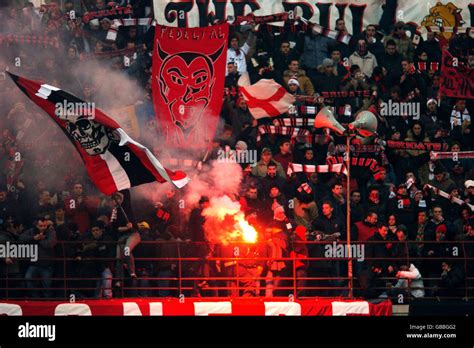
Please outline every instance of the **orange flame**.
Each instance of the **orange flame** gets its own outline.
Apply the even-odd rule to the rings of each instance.
[[[243,219],[242,220],[238,219],[238,224],[241,230],[241,233],[243,241],[247,243],[255,243],[257,240],[257,232],[254,227],[250,225],[247,221]]]
[[[232,201],[228,196],[221,196],[223,197],[211,198],[210,206],[203,211],[203,215],[206,216],[206,221],[204,227],[207,239],[213,243],[221,243],[225,245],[233,242],[256,243],[258,234],[254,227],[249,224],[245,219],[244,213],[240,210],[240,206],[239,202]]]

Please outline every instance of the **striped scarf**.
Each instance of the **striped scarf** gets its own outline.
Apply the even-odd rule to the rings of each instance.
[[[0,34],[0,44],[5,43],[10,43],[15,42],[13,43],[28,44],[37,45],[50,46],[55,48],[59,48],[59,41],[57,37],[51,37],[44,35],[40,36],[34,35],[11,35],[13,34],[4,35]]]
[[[112,24],[108,32],[107,33],[106,40],[112,41],[116,41],[116,40],[120,26],[152,26],[156,25],[156,21],[152,18],[130,18],[126,19],[114,19]]]
[[[431,152],[430,153],[430,159],[433,160],[447,159],[451,159],[454,161],[458,161],[458,159],[474,159],[474,151],[451,152],[437,152],[433,151]]]
[[[295,127],[310,127],[314,126],[314,119],[306,118],[285,118],[281,119],[274,119],[272,123],[276,126]]]
[[[447,199],[456,204],[461,205],[467,204],[470,208],[472,210],[474,210],[474,205],[466,203],[462,199],[453,196],[444,191],[440,190],[440,189],[429,184],[425,184],[424,189],[428,188],[432,190],[434,194]]]
[[[266,134],[282,135],[291,137],[292,138],[301,136],[306,137],[310,136],[309,130],[292,127],[278,126],[274,126],[262,125],[258,127],[257,143],[261,142],[261,135]]]
[[[288,177],[293,173],[303,173],[307,174],[318,173],[334,173],[347,175],[347,169],[343,163],[336,164],[332,165],[309,165],[293,163],[289,163],[287,173]]]

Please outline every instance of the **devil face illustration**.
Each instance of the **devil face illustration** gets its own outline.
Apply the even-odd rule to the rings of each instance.
[[[167,105],[173,122],[179,129],[181,133],[181,138],[186,138],[193,129],[201,120],[203,114],[211,99],[213,86],[215,81],[213,64],[222,53],[224,49],[223,45],[215,52],[208,56],[200,53],[192,52],[183,52],[171,55],[167,54],[158,46],[158,53],[163,62],[157,79],[160,87],[160,93]]]

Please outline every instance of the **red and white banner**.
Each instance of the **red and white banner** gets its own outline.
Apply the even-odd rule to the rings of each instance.
[[[212,13],[217,20],[225,20],[229,15],[235,18],[252,13],[256,16],[265,16],[283,12],[287,12],[290,18],[294,16],[300,16],[310,21],[331,29],[335,27],[336,20],[341,17],[345,19],[347,29],[350,34],[358,33],[369,24],[378,24],[385,8],[381,5],[387,3],[383,0],[320,0],[316,1],[302,0],[234,0],[195,1],[191,0],[154,0],[154,10],[155,18],[159,24],[184,27],[192,27],[207,26]],[[471,0],[442,1],[438,0],[424,0],[420,2],[409,0],[397,0],[393,21],[403,21],[407,23],[415,23],[426,27],[439,26],[440,21],[446,27],[465,27],[471,25],[471,12],[469,7],[473,5]],[[388,11],[389,5],[385,6]]]
[[[295,102],[295,97],[290,94],[280,85],[271,79],[261,79],[255,84],[248,86],[240,86],[240,90],[248,106],[249,110],[253,117],[257,119],[265,117],[273,117],[278,116],[288,111],[290,106]]]
[[[190,29],[156,26],[153,60],[153,77],[152,81],[153,101],[159,127],[164,140],[169,147],[205,148],[212,141],[216,129],[223,100],[227,45],[229,24],[222,24],[217,26]]]
[[[57,301],[8,301],[0,302],[0,315],[19,316],[65,316],[69,315],[82,316],[278,316],[282,315],[289,316],[392,316],[392,304],[389,300],[376,304],[362,300],[320,299],[289,301],[284,301],[257,299],[197,299],[134,299],[106,300],[93,300],[73,303]]]

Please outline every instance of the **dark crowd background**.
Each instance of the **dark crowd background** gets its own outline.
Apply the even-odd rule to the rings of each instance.
[[[288,163],[325,164],[327,156],[338,155],[337,146],[346,142],[341,136],[315,137],[313,142],[276,135],[265,135],[257,142],[257,126],[273,123],[271,118],[254,120],[238,90],[237,80],[247,71],[253,84],[263,78],[272,78],[298,97],[295,109],[306,106],[333,106],[336,120],[346,126],[360,110],[372,110],[378,119],[377,136],[366,139],[365,143],[380,145],[378,152],[357,154],[377,161],[382,168],[375,178],[368,168],[353,167],[351,185],[351,240],[365,243],[365,262],[355,262],[356,295],[371,298],[391,296],[402,291],[409,297],[438,296],[457,297],[472,296],[472,264],[474,231],[471,206],[474,202],[473,160],[464,158],[430,161],[429,151],[392,149],[384,146],[386,140],[398,140],[441,143],[454,152],[474,150],[471,119],[472,99],[439,98],[440,70],[419,69],[420,63],[441,62],[442,50],[447,50],[470,68],[474,67],[473,37],[455,33],[448,42],[431,33],[415,47],[403,21],[386,25],[372,23],[346,45],[310,31],[293,30],[289,24],[277,31],[267,25],[232,27],[229,44],[224,98],[219,126],[207,163],[217,160],[223,150],[254,151],[259,155],[256,165],[242,163],[238,169],[243,177],[238,192],[228,192],[233,201],[239,202],[246,216],[262,235],[258,246],[246,246],[238,268],[231,262],[209,260],[209,257],[232,257],[227,247],[207,243],[202,210],[209,205],[209,197],[204,196],[190,209],[180,209],[187,190],[163,190],[158,200],[130,198],[128,193],[114,195],[117,202],[124,202],[124,210],[92,186],[74,149],[40,110],[26,100],[3,72],[0,76],[0,243],[38,243],[40,259],[36,263],[8,258],[0,259],[1,295],[12,297],[62,297],[74,292],[77,296],[109,298],[122,295],[124,286],[136,287],[129,294],[140,296],[169,296],[178,294],[176,276],[240,276],[244,281],[184,281],[192,295],[276,296],[296,292],[298,296],[327,296],[346,295],[346,261],[303,260],[308,257],[324,258],[324,246],[311,241],[332,242],[346,239],[345,175],[308,173],[287,174]],[[0,35],[27,35],[58,40],[58,45],[1,41],[0,69],[59,86],[106,110],[133,105],[147,105],[151,111],[151,57],[153,46],[153,27],[140,26],[120,27],[115,41],[105,40],[114,17],[83,23],[82,14],[107,8],[111,5],[102,0],[52,3],[39,11],[30,3],[0,8]],[[382,116],[380,102],[413,102],[419,104],[421,115]],[[135,17],[152,17],[152,0],[130,1]],[[322,92],[371,90],[370,97],[321,98]],[[426,183],[466,202],[461,205],[435,194],[425,187]],[[144,137],[141,141],[150,145],[160,160],[159,140]],[[173,257],[198,257],[198,261],[178,263]],[[345,33],[345,20],[339,19],[334,29]],[[157,261],[136,259],[149,257],[168,258]],[[307,127],[315,136],[323,132]],[[287,114],[277,118],[304,117]],[[75,10],[75,20],[69,17],[70,10]],[[305,278],[334,277],[330,280]],[[217,285],[227,289],[212,290]],[[279,260],[291,257],[298,261]],[[274,259],[261,261],[257,257]]]

